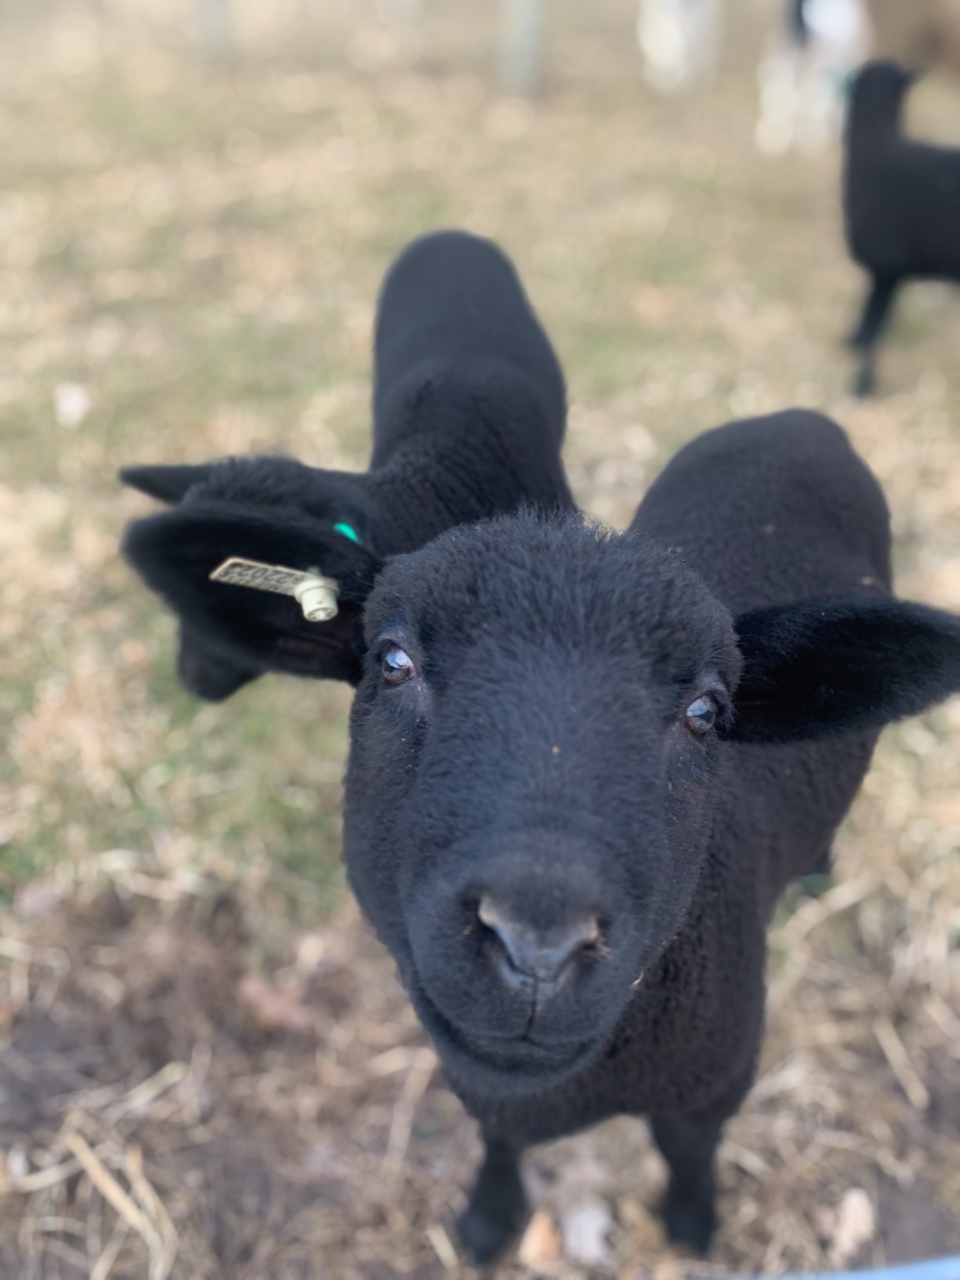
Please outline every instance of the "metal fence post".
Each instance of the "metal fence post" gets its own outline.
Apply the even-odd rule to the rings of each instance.
[[[190,19],[190,34],[195,44],[210,57],[219,60],[226,58],[230,53],[232,45],[232,35],[229,8],[229,0],[192,0]]]
[[[500,55],[502,84],[507,93],[528,97],[534,96],[539,88],[543,69],[544,22],[546,0],[501,0],[501,30]]]

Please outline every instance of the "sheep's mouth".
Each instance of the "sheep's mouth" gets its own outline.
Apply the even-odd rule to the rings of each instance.
[[[410,995],[419,1018],[454,1080],[472,1092],[489,1093],[502,1096],[531,1093],[562,1083],[592,1060],[598,1046],[592,1042],[576,1042],[560,1045],[542,1044],[526,1036],[521,1039],[497,1042],[478,1042],[463,1033],[434,1004],[418,981],[414,980],[409,986]]]

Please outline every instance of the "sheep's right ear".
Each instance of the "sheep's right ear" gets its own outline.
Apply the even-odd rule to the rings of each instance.
[[[960,690],[960,617],[918,604],[891,598],[810,600],[741,614],[735,621],[744,666],[734,697],[735,719],[721,734],[731,740],[758,743],[781,743],[845,732],[878,730],[890,722],[919,713]]]
[[[236,660],[236,655],[196,628],[181,620],[179,634],[177,669],[182,685],[191,693],[206,700],[217,702],[224,700],[264,673],[264,668]]]
[[[211,468],[207,465],[144,465],[125,468],[119,472],[119,479],[125,484],[151,497],[171,505],[179,504],[192,487],[204,483],[209,477]]]
[[[126,532],[122,551],[147,584],[164,599],[181,620],[179,671],[186,688],[202,697],[220,700],[265,671],[359,682],[364,654],[362,609],[382,562],[338,529],[336,524],[300,512],[200,499],[134,522]],[[295,575],[318,574],[335,582],[336,614],[323,621],[310,621],[296,597],[243,584],[243,579],[281,584]],[[241,569],[229,580],[216,580],[211,576],[233,558],[254,562],[260,569]]]

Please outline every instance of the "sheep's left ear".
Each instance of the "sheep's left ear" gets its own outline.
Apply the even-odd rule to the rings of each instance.
[[[752,743],[780,743],[854,731],[878,730],[890,722],[919,713],[960,690],[960,617],[914,603],[887,598],[871,599],[811,600],[742,614],[734,622],[745,667],[734,697],[735,717],[723,734],[729,740]]]

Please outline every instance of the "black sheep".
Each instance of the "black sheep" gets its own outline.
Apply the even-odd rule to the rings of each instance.
[[[358,681],[362,667],[356,653],[361,603],[385,557],[414,549],[454,524],[514,510],[522,504],[558,509],[573,506],[560,459],[566,413],[564,378],[554,352],[525,296],[512,264],[491,241],[451,230],[421,237],[400,255],[386,277],[378,306],[375,331],[372,457],[368,473],[354,474],[316,469],[284,457],[233,458],[198,466],[137,466],[120,472],[124,482],[179,509],[135,524],[127,535],[126,552],[146,579],[181,615],[179,670],[184,685],[198,696],[219,701],[267,670]],[[308,622],[292,597],[257,592],[259,609],[252,607],[249,588],[209,583],[209,573],[229,556],[253,557],[303,570],[317,564],[341,583],[337,618],[322,625]]]
[[[960,618],[890,598],[889,518],[880,488],[836,425],[817,414],[794,411],[717,428],[683,449],[648,492],[626,534],[601,533],[573,512],[525,512],[449,529],[416,551],[388,558],[371,585],[351,580],[349,600],[364,622],[346,637],[361,675],[353,706],[344,816],[344,851],[351,884],[399,971],[456,1090],[483,1130],[487,1154],[460,1228],[473,1259],[488,1261],[519,1231],[527,1210],[518,1168],[521,1150],[619,1113],[646,1114],[671,1171],[664,1212],[671,1238],[707,1249],[714,1226],[714,1153],[725,1123],[752,1082],[762,1030],[766,923],[785,883],[820,863],[862,779],[879,729],[960,689]],[[190,506],[133,527],[126,546],[136,566],[198,630],[241,659],[267,620],[277,649],[326,627],[275,613],[272,597],[248,590],[232,615],[215,603],[226,588],[205,579],[210,562],[236,548],[222,538],[227,490],[199,510],[191,538],[218,548],[202,565],[177,532]],[[256,525],[239,523],[244,554],[291,563],[338,571],[323,535],[312,558],[281,512],[263,508]],[[266,666],[258,639],[249,660]]]
[[[847,127],[843,196],[846,236],[851,255],[872,278],[860,321],[849,342],[861,357],[855,392],[865,397],[874,390],[876,350],[899,286],[908,279],[927,278],[960,281],[960,149],[919,143],[902,136],[902,112],[906,90],[917,76],[889,60],[869,63],[859,73],[853,89]]]

